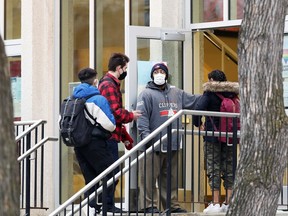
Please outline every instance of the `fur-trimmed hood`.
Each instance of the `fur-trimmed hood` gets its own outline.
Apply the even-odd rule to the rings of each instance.
[[[203,84],[203,89],[204,91],[213,92],[227,92],[234,93],[238,95],[239,93],[239,83],[237,82],[229,82],[227,81],[223,82],[213,81],[211,82],[207,82]]]

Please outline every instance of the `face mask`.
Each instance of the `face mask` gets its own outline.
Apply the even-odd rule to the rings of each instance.
[[[121,80],[125,79],[126,75],[127,77],[127,72],[125,71],[123,71],[122,75],[121,73],[118,79]]]
[[[165,84],[166,80],[165,81],[166,75],[165,74],[161,74],[159,73],[154,75],[154,80],[153,80],[156,85],[161,85]]]

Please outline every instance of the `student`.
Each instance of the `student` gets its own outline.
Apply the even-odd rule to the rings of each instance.
[[[150,75],[152,80],[147,83],[146,89],[141,92],[137,101],[137,109],[141,111],[142,114],[137,121],[137,126],[141,139],[145,138],[177,112],[182,109],[194,109],[198,96],[187,93],[180,89],[169,85],[167,82],[169,75],[168,67],[162,63],[157,63],[152,67]],[[167,163],[167,142],[162,142],[162,149],[155,149],[154,153],[146,155],[146,162],[143,160],[140,161],[140,193],[139,197],[140,203],[140,209],[146,213],[158,213],[160,212],[157,206],[156,180],[158,180],[159,191],[161,191],[159,198],[162,206],[166,209]],[[172,137],[171,170],[171,213],[183,213],[187,212],[186,210],[181,208],[177,200],[177,156],[181,140],[176,136]],[[153,140],[154,144],[157,140]]]
[[[78,77],[81,82],[81,84],[76,87],[73,92],[73,98],[80,98],[87,97],[91,95],[95,95],[86,100],[85,105],[88,111],[93,117],[95,120],[97,117],[97,122],[105,129],[111,132],[115,130],[116,126],[115,120],[110,108],[109,104],[106,98],[100,95],[100,93],[96,86],[98,81],[97,79],[97,72],[93,69],[89,68],[85,68],[78,73]],[[94,136],[92,131],[92,139],[90,143],[84,146],[74,148],[75,154],[84,177],[86,185],[96,177],[113,163],[113,155],[108,147],[107,142],[104,138]],[[96,199],[89,199],[89,208],[84,207],[83,210],[89,209],[89,215],[93,216],[101,211],[101,205],[96,205]],[[94,192],[98,188],[97,184],[96,187],[92,187],[84,196],[87,197]],[[96,122],[88,116],[90,115],[85,115],[88,120],[93,124]],[[108,191],[114,191],[113,186],[108,187]],[[111,174],[108,178],[112,178]],[[101,200],[101,194],[100,197]]]
[[[232,147],[218,140],[218,136],[204,136],[204,156],[206,165],[207,175],[212,192],[212,201],[203,212],[206,213],[213,213],[226,212],[228,208],[229,203],[232,192],[233,182],[233,156]],[[238,95],[239,91],[239,84],[235,82],[227,82],[226,76],[224,72],[219,70],[213,70],[208,75],[209,82],[204,84],[204,91],[203,95],[196,106],[196,110],[210,111],[219,112],[222,100],[216,95],[219,93],[226,97],[234,97]],[[194,125],[201,128],[202,130],[215,131],[215,127],[219,129],[220,118],[214,117],[206,118],[205,127],[201,120],[201,116],[194,116],[193,121]],[[219,202],[221,178],[223,179],[226,192],[226,199],[220,208]]]
[[[124,80],[127,75],[127,70],[129,59],[127,56],[121,53],[113,53],[109,60],[108,67],[108,71],[104,77],[100,81],[99,85],[99,89],[102,95],[108,99],[110,106],[116,121],[116,130],[112,133],[112,137],[108,140],[108,144],[109,148],[113,155],[115,161],[119,159],[118,152],[118,144],[121,140],[124,144],[127,140],[123,135],[127,134],[126,130],[123,124],[125,124],[137,119],[141,114],[138,110],[133,111],[129,111],[123,108],[122,99],[122,94],[120,88],[120,84],[121,80]],[[111,206],[108,208],[108,212],[120,213],[122,209],[120,209],[115,206]],[[110,200],[114,200],[114,193],[109,195],[110,196]],[[119,167],[114,170],[114,175],[119,171]]]

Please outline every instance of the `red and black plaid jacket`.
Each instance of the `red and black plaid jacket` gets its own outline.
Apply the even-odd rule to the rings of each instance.
[[[112,75],[110,73],[106,73],[106,75],[100,80],[98,88],[102,96],[106,97],[110,104],[111,109],[113,113],[114,117],[116,121],[116,128],[114,132],[112,134],[112,138],[113,138],[119,142],[121,141],[122,131],[121,133],[122,128],[122,124],[125,124],[130,122],[133,121],[133,117],[134,117],[133,113],[123,108],[122,101],[122,95],[120,89],[120,81]]]

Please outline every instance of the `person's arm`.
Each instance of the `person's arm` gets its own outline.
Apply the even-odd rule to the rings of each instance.
[[[143,92],[139,95],[139,96],[137,100],[137,110],[141,110],[140,111],[142,115],[138,118],[137,123],[137,129],[138,129],[141,140],[142,140],[146,137],[151,133],[150,128],[150,109],[152,108],[149,101],[149,96]]]
[[[198,97],[197,103],[194,108],[194,110],[203,110],[203,111],[207,110],[209,103],[209,99],[206,93],[204,93],[199,99]],[[197,115],[193,115],[193,125],[197,126],[195,127],[199,127],[203,126],[203,124],[201,120],[202,116]]]
[[[186,91],[183,91],[182,100],[183,105],[183,109],[186,109],[195,110],[197,105],[199,101],[202,96],[203,95],[197,95],[185,92]]]
[[[101,88],[101,95],[105,96],[109,102],[110,104],[111,109],[114,115],[115,119],[117,123],[121,123],[123,124],[128,123],[132,121],[134,116],[133,112],[130,112],[122,107],[120,103],[119,105],[119,100],[115,87],[112,85],[107,84]]]

